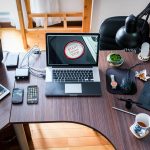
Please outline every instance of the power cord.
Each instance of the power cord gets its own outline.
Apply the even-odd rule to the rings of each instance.
[[[142,65],[146,62],[141,62],[139,63],[138,63],[134,65],[129,68],[127,68],[127,72],[125,77],[126,78],[122,79],[122,82],[120,86],[124,91],[125,94],[127,94],[134,90],[136,90],[136,87],[131,78],[131,70],[135,67],[141,65]]]
[[[45,78],[46,74],[42,73],[39,73],[35,72],[30,68],[29,67],[29,71],[33,76],[41,78]]]
[[[19,68],[23,68],[22,67],[23,62],[27,59],[25,58],[29,58],[31,56],[29,55],[33,55],[31,54],[35,52],[39,54],[41,53],[39,48],[38,45],[34,45],[25,55],[22,60],[19,66]]]
[[[40,49],[39,49],[38,45],[34,45],[25,55],[22,60],[19,66],[19,68],[28,68],[30,73],[34,76],[41,78],[45,78],[46,73],[45,72],[47,71],[43,70],[39,69],[40,68],[35,68],[31,66],[30,65],[30,56],[32,56],[32,54],[36,54],[40,55],[41,53]],[[27,62],[27,64],[23,66],[23,62],[27,59],[28,59]]]

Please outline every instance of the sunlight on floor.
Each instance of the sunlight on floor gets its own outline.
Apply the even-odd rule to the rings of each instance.
[[[79,124],[71,123],[41,123],[39,124],[30,124],[30,128],[32,140],[32,146],[30,144],[30,147],[34,147],[33,149],[36,150],[114,150],[114,149],[110,142],[102,135],[96,132],[92,129],[88,127]]]
[[[39,46],[41,50],[45,50],[45,34],[37,34],[39,33],[31,34],[27,33],[26,35],[27,37],[28,49],[24,49],[22,39],[22,38],[20,33],[21,32],[15,29],[0,29],[0,39],[1,37],[3,51],[17,52],[21,52],[26,51],[33,47],[35,44]]]
[[[10,29],[12,30],[1,30],[0,32],[0,36],[2,41],[2,45],[3,51],[17,52],[21,52],[24,51],[23,45],[22,42],[21,36],[19,31],[14,30]]]

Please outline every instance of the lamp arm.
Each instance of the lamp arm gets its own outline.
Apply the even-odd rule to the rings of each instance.
[[[146,15],[150,14],[150,2],[143,11],[136,16],[137,19],[141,18]]]

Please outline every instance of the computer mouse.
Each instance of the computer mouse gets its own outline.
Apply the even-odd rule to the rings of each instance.
[[[122,92],[126,94],[130,93],[131,93],[131,92],[135,86],[135,84],[132,80],[132,79],[128,77],[124,77],[124,79],[123,77],[120,85],[120,88],[124,91]]]

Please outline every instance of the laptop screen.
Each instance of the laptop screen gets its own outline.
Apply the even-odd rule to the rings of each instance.
[[[89,33],[79,34],[68,34],[70,33],[57,34],[47,33],[46,36],[46,46],[47,62],[47,66],[56,65],[97,65],[98,63],[99,39],[99,34],[94,33],[90,34]]]

